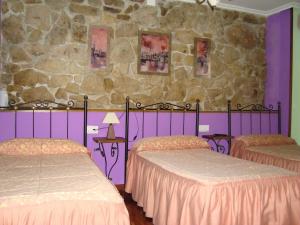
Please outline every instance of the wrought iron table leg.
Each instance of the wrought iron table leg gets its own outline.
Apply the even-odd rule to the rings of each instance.
[[[224,145],[219,144],[219,142],[222,140],[217,141],[213,139],[209,139],[212,141],[213,141],[216,147],[216,151],[219,152],[224,153],[225,152],[225,148]],[[213,146],[212,149],[214,149]]]
[[[111,167],[109,168],[109,172],[108,170],[107,159],[105,151],[104,145],[101,141],[101,143],[99,143],[99,147],[94,150],[96,151],[100,151],[101,156],[104,158],[105,173],[106,177],[110,180],[112,180],[112,178],[110,176],[112,170],[115,166],[118,160],[119,156],[119,144],[117,143],[112,143],[111,146],[111,157],[115,157],[115,160]]]
[[[107,177],[107,160],[105,150],[103,144],[104,143],[99,143],[99,147],[94,150],[96,151],[100,151],[101,156],[104,158],[105,164],[105,174]]]
[[[117,143],[112,143],[111,146],[111,157],[114,157],[116,153],[116,155],[115,160],[111,167],[110,168],[109,172],[107,176],[109,180],[113,180],[112,179],[110,176],[110,174],[112,170],[116,164],[118,160],[119,154],[119,144]]]

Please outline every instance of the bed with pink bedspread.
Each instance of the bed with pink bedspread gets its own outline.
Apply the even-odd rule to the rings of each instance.
[[[256,163],[239,159],[210,151],[209,145],[198,137],[188,136],[174,136],[170,137],[157,137],[142,139],[135,143],[130,153],[127,165],[127,175],[126,192],[131,193],[134,200],[144,209],[146,216],[153,218],[154,225],[296,225],[300,223],[300,176],[291,171],[276,167],[263,165]]]
[[[265,164],[276,166],[300,173],[300,146],[296,143],[294,139],[281,135],[247,135],[245,136],[241,136],[234,139],[233,144],[231,150],[231,155],[235,157],[260,163]]]
[[[79,144],[68,140],[48,139],[16,139],[0,143],[0,225],[93,225],[130,225],[129,216],[123,200],[115,187],[106,178],[92,161],[87,153],[87,149]]]

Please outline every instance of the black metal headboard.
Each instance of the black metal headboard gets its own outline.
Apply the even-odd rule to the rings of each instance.
[[[67,104],[58,103],[53,101],[45,100],[40,100],[23,103],[16,103],[15,101],[11,101],[9,102],[9,106],[5,107],[1,107],[1,109],[12,111],[14,111],[14,137],[16,138],[18,137],[17,130],[17,125],[18,111],[23,110],[28,110],[32,112],[32,138],[35,138],[35,115],[36,111],[38,111],[42,110],[49,111],[49,131],[50,135],[49,138],[52,138],[52,115],[53,111],[61,110],[65,110],[66,112],[66,117],[67,123],[66,127],[67,131],[67,140],[69,137],[69,112],[71,111],[78,110],[82,111],[82,109],[84,114],[83,135],[83,141],[85,148],[87,145],[87,116],[88,100],[88,96],[84,96],[83,103],[83,107],[75,107],[75,103],[71,100],[67,102]]]
[[[277,104],[277,110],[276,108],[275,110],[273,105],[265,106],[261,104],[251,104],[243,106],[241,104],[237,104],[235,109],[233,109],[231,105],[231,101],[228,101],[228,135],[232,137],[232,113],[238,113],[240,117],[240,134],[243,134],[243,121],[242,116],[245,112],[249,114],[250,122],[250,132],[252,135],[253,131],[253,113],[258,114],[259,118],[259,134],[262,134],[262,114],[267,114],[268,116],[268,127],[270,134],[271,132],[271,127],[272,123],[271,116],[273,113],[277,114],[277,133],[281,135],[281,105],[279,101]],[[231,146],[231,141],[230,139],[229,146]]]
[[[128,96],[126,99],[126,107],[125,130],[125,166],[127,162],[129,146],[128,147],[129,139],[129,115],[130,111],[141,111],[142,115],[142,137],[144,137],[145,112],[155,112],[156,114],[155,126],[156,130],[156,136],[158,136],[159,114],[159,112],[164,112],[169,113],[169,131],[170,137],[172,134],[172,120],[173,112],[182,112],[182,134],[185,135],[185,125],[186,121],[185,114],[188,112],[195,112],[195,136],[198,136],[199,132],[198,128],[199,126],[199,120],[200,104],[199,100],[196,101],[196,105],[195,109],[192,108],[192,104],[188,103],[181,105],[176,105],[172,103],[166,103],[162,102],[146,105],[144,105],[140,102],[136,102],[133,106],[130,103],[130,99]],[[126,177],[126,168],[125,170],[125,179]],[[126,184],[126,179],[125,182]]]

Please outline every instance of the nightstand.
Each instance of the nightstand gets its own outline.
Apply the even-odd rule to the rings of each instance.
[[[100,151],[100,155],[104,158],[105,162],[105,173],[106,177],[110,180],[112,180],[112,178],[110,176],[112,170],[116,164],[118,160],[119,156],[119,143],[125,143],[125,138],[121,137],[117,137],[114,139],[109,139],[105,137],[95,137],[94,136],[93,141],[98,144],[98,148],[95,149],[95,151]],[[110,154],[112,158],[116,158],[115,159],[113,163],[109,169],[108,169],[106,152],[104,146],[104,144],[111,144],[110,147]]]
[[[217,153],[218,152],[225,153],[225,146],[219,143],[223,140],[227,141],[227,142],[229,146],[230,140],[234,138],[233,136],[230,136],[226,134],[212,134],[210,135],[203,135],[201,136],[209,141],[211,141],[215,144],[216,148]],[[229,151],[228,149],[228,153],[229,155]],[[214,150],[213,146],[212,149]]]

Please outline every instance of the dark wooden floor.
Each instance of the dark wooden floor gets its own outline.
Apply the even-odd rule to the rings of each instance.
[[[124,186],[122,185],[117,185],[117,187],[120,193],[124,198],[126,206],[128,210],[130,218],[130,224],[133,225],[153,225],[152,220],[153,219],[145,217],[145,213],[144,213],[142,208],[138,206],[136,202],[132,200],[132,199],[131,195],[124,192]]]

